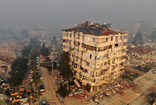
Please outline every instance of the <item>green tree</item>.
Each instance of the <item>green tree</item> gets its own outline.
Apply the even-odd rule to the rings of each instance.
[[[49,49],[45,47],[45,44],[43,44],[41,50],[40,51],[43,56],[48,56],[50,54]]]
[[[38,101],[40,96],[39,95],[40,93],[38,89],[39,83],[42,81],[40,79],[41,75],[37,72],[35,71],[32,75],[32,80],[33,78],[32,84],[33,82],[36,88],[37,93],[36,91],[37,94],[36,94],[38,98]]]
[[[45,61],[50,61],[52,60],[48,57],[44,58],[47,60]]]
[[[64,52],[60,55],[60,59],[59,64],[60,64],[58,68],[59,72],[60,71],[62,76],[65,80],[69,82],[72,77],[73,77],[73,73],[71,69],[69,63],[70,61],[69,54],[70,56],[69,52]],[[67,83],[67,90],[69,90],[69,86],[68,85],[70,84]]]
[[[54,60],[53,64],[53,68],[56,69],[57,69],[57,64]]]
[[[13,86],[17,86],[21,84],[22,84],[23,79],[28,68],[27,64],[28,62],[28,60],[27,59],[23,57],[20,57],[16,59],[11,66],[12,71],[11,72],[10,74],[11,76],[9,79],[10,84]]]
[[[32,49],[32,46],[30,45],[27,46],[26,45],[22,51],[21,50],[22,55],[28,57]]]
[[[60,88],[55,92],[60,95],[60,96],[64,98],[69,92],[67,89],[67,84],[63,85],[61,84]]]
[[[36,88],[37,89],[40,82],[41,82],[40,77],[41,77],[39,73],[38,72],[34,72],[32,75],[33,83],[35,84]]]

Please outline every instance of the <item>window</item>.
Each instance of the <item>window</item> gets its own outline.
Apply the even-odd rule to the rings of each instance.
[[[81,56],[83,56],[83,51],[81,51]]]
[[[76,35],[78,36],[78,39],[80,39],[80,34]]]
[[[95,42],[95,38],[90,37],[89,40],[91,42]]]
[[[115,39],[115,41],[118,41],[118,36],[116,36]]]
[[[106,43],[108,40],[108,38],[106,38]]]
[[[110,45],[109,48],[110,50],[112,47],[112,45]]]
[[[111,37],[111,41],[113,41],[113,37]]]
[[[115,47],[118,47],[120,45],[116,44],[115,43]]]
[[[77,64],[74,63],[74,68],[77,68]]]
[[[92,41],[95,42],[95,38],[93,38]]]
[[[90,62],[86,62],[86,65],[89,66],[90,66]]]
[[[71,40],[69,40],[69,44],[71,44]]]
[[[90,60],[92,58],[92,54],[90,54]]]
[[[104,65],[104,63],[101,63],[101,67],[105,66]]]
[[[97,55],[96,60],[99,60],[100,58],[100,56],[98,56]]]
[[[120,39],[122,39],[122,36],[120,36]]]

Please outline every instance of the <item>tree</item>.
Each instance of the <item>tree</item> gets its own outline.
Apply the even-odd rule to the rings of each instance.
[[[45,44],[43,44],[41,50],[40,51],[43,56],[48,56],[50,54],[49,49],[45,47]]]
[[[34,72],[32,76],[33,82],[35,85],[37,90],[37,88],[39,83],[41,82],[40,77],[41,77],[39,73],[38,72]]]
[[[41,83],[40,77],[41,77],[39,73],[35,71],[32,75],[32,77],[33,81],[32,81],[34,84],[36,88],[37,92],[37,94],[36,94],[39,100],[39,93],[38,88],[40,81]]]
[[[47,60],[45,61],[51,61],[49,57],[44,58]]]
[[[61,97],[65,98],[64,97],[69,93],[67,89],[67,84],[63,85],[61,84],[60,88],[55,92],[58,93]]]
[[[56,69],[57,69],[57,64],[54,60],[53,64],[53,68]]]
[[[23,56],[27,56],[28,57],[31,51],[32,47],[31,45],[27,45],[29,46],[25,46],[24,48],[21,52]]]
[[[17,86],[21,84],[22,84],[23,79],[28,68],[27,64],[28,62],[28,60],[27,59],[23,57],[20,57],[16,59],[11,66],[12,71],[11,72],[10,74],[11,76],[9,79],[10,84],[13,86]]]
[[[69,82],[70,78],[71,79],[73,75],[73,73],[71,69],[69,64],[70,60],[69,56],[69,52],[63,52],[60,57],[60,60],[59,64],[60,64],[58,68],[61,73],[62,77],[67,81]],[[67,85],[67,90],[69,90],[68,83]]]

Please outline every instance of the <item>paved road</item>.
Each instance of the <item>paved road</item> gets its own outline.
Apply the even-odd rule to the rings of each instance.
[[[42,73],[43,79],[42,80],[44,83],[45,88],[45,92],[43,92],[43,94],[40,98],[40,100],[45,99],[49,102],[50,105],[61,105],[56,96],[55,91],[56,90],[54,86],[54,77],[50,75],[49,76],[49,71],[45,68],[41,67],[40,69]]]

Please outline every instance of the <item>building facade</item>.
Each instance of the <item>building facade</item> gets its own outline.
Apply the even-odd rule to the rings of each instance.
[[[83,86],[90,90],[90,92],[97,90],[102,87],[106,84],[109,84],[113,82],[117,79],[124,73],[124,69],[123,64],[125,61],[124,57],[126,54],[126,46],[123,44],[128,41],[125,37],[127,34],[122,33],[111,30],[110,25],[105,23],[103,24],[91,23],[87,21],[86,22],[77,24],[74,28],[66,29],[63,30],[63,51],[68,52],[70,53],[70,57],[71,61],[70,64],[73,71],[75,75],[75,78],[81,81]]]

